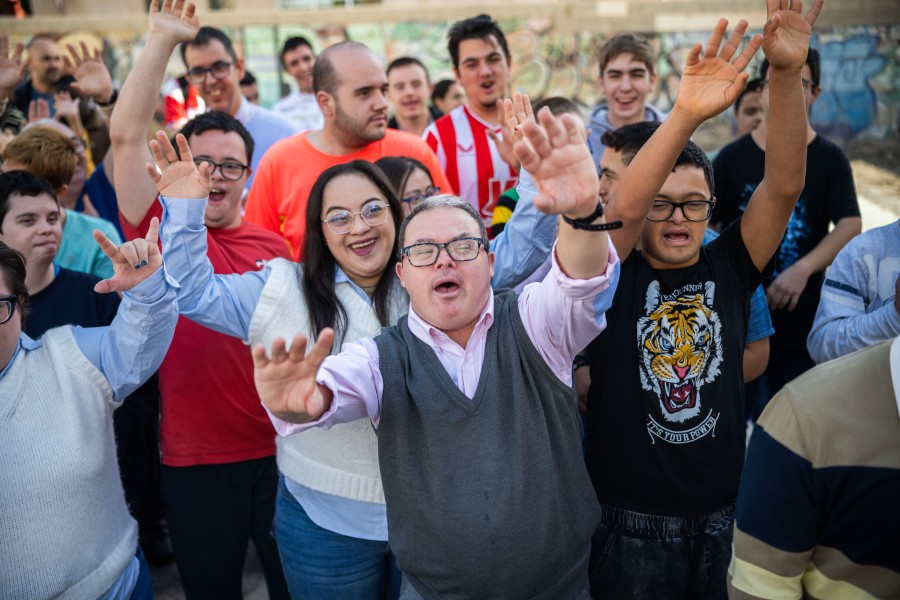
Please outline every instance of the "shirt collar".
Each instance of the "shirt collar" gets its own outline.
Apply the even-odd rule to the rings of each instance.
[[[408,327],[413,334],[424,342],[433,347],[434,345],[446,342],[451,342],[450,338],[442,331],[427,322],[418,315],[410,302],[408,316]],[[493,320],[494,298],[493,288],[491,289],[485,306],[480,315],[472,334],[473,338],[479,331],[488,329],[492,324]]]
[[[373,300],[365,291],[349,278],[349,276],[339,266],[335,265],[335,284],[347,283],[361,298],[363,298],[370,306],[373,305]]]
[[[469,110],[467,105],[463,104],[462,107],[466,114],[472,119],[483,125],[487,129],[496,133],[501,131],[502,127],[499,125],[492,125],[486,122],[473,112]]]
[[[34,340],[22,331],[20,334],[16,349],[7,365],[0,371],[0,380],[5,375],[15,361],[20,350],[24,348],[27,351],[33,350],[40,347],[42,344],[40,339]]]

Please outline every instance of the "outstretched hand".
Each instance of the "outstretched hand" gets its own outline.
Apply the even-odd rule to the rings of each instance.
[[[175,137],[179,150],[177,154],[166,134],[162,131],[157,131],[155,140],[150,141],[150,148],[156,165],[146,163],[145,168],[162,196],[182,198],[207,198],[211,188],[210,172],[208,164],[202,162],[199,167],[194,163],[192,153],[185,137],[179,132]]]
[[[532,176],[540,193],[534,200],[534,205],[545,213],[556,214],[562,213],[573,218],[580,218],[592,213],[597,205],[599,193],[599,179],[586,140],[586,133],[582,122],[569,113],[556,118],[546,106],[538,114],[541,127],[531,118],[524,118],[518,128],[524,137],[516,141],[514,149],[522,165]]]
[[[149,34],[154,35],[161,35],[169,38],[172,43],[178,43],[189,42],[195,38],[200,28],[199,19],[195,13],[196,8],[194,4],[183,0],[163,0],[161,8],[158,0],[152,0],[149,10]]]
[[[25,46],[21,43],[16,44],[11,56],[9,50],[9,40],[7,34],[0,34],[0,92],[4,98],[20,83],[23,77],[25,65],[21,60]]]
[[[253,348],[254,376],[257,392],[263,404],[271,413],[285,421],[296,423],[304,423],[318,418],[329,408],[332,396],[316,382],[316,376],[325,358],[330,354],[334,336],[332,328],[325,328],[321,332],[310,353],[306,356],[307,336],[297,333],[288,351],[284,337],[273,341],[271,357],[267,356],[264,346],[259,344]]]
[[[520,171],[521,165],[515,154],[514,147],[515,142],[524,137],[519,127],[527,119],[534,120],[533,110],[528,96],[517,91],[511,99],[498,99],[496,104],[502,131],[502,136],[488,129],[487,133],[495,143],[497,149],[502,159],[516,171]]]
[[[758,35],[753,36],[740,53],[736,53],[749,24],[742,19],[722,47],[722,42],[725,37],[728,21],[720,18],[703,51],[700,44],[695,45],[689,52],[679,85],[675,104],[673,111],[683,112],[699,123],[716,115],[730,107],[736,100],[745,87],[749,75],[743,72],[758,49],[762,41],[762,36]]]
[[[113,95],[115,89],[112,80],[111,74],[103,62],[100,49],[96,48],[92,54],[83,40],[80,44],[80,52],[71,44],[66,45],[69,55],[63,55],[65,67],[73,71],[76,81],[72,83],[72,88],[81,95],[92,98],[96,102],[105,103],[109,102]]]
[[[151,221],[147,235],[143,238],[137,238],[118,247],[100,230],[93,230],[93,237],[113,264],[114,274],[112,278],[99,281],[94,288],[97,293],[123,292],[131,289],[152,275],[162,264],[162,258],[158,244],[159,221],[155,216]]]
[[[817,0],[804,18],[802,11],[802,0],[767,0],[767,8],[768,18],[763,31],[762,49],[772,68],[779,69],[801,69],[805,63],[810,42],[811,27],[816,22],[825,0]]]

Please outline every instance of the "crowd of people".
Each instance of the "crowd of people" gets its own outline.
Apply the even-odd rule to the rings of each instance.
[[[347,40],[319,50],[301,36],[286,39],[279,58],[293,89],[269,109],[260,105],[258,84],[226,32],[201,24],[194,5],[183,0],[151,0],[145,44],[119,88],[96,50],[59,45],[51,34],[14,46],[0,36],[0,598],[152,599],[152,565],[175,562],[187,599],[241,599],[243,565],[251,539],[260,559],[269,597],[303,599],[900,598],[900,559],[892,547],[900,521],[900,221],[863,233],[850,164],[842,150],[812,129],[808,116],[821,91],[821,61],[809,38],[824,1],[768,0],[765,23],[716,22],[708,41],[688,52],[674,105],[668,114],[647,102],[657,78],[657,59],[649,40],[632,33],[611,36],[600,50],[597,82],[604,102],[588,112],[567,98],[531,99],[510,89],[511,52],[501,27],[486,14],[457,21],[446,34],[454,79],[433,83],[424,62],[404,55],[385,66],[365,44]],[[704,120],[733,112],[736,135],[710,157],[690,139]],[[184,75],[168,80],[167,65],[178,51]],[[760,49],[764,56],[756,78],[747,71]]]

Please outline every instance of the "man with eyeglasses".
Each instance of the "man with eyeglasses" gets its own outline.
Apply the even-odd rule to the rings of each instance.
[[[270,424],[254,389],[250,356],[242,342],[180,318],[173,342],[160,370],[162,489],[178,569],[187,599],[239,597],[248,542],[251,538],[261,558],[271,599],[289,597],[274,539],[271,534],[277,486],[274,440]],[[215,110],[195,116],[182,130],[196,162],[208,164],[212,186],[204,217],[207,228],[208,256],[216,273],[246,272],[261,269],[269,259],[290,256],[282,238],[241,218],[241,199],[251,171],[256,141],[242,124],[227,111]],[[112,122],[112,138],[117,168],[117,188],[128,191],[120,194],[121,221],[129,240],[141,235],[153,217],[163,215],[156,188],[143,165],[156,162],[147,148],[145,134],[152,122],[157,94],[163,79],[165,63],[178,42],[195,40],[199,25],[192,6],[152,3],[150,10],[150,29],[146,45],[124,83]],[[222,50],[222,42],[212,39],[205,48]]]
[[[771,354],[760,395],[758,413],[782,386],[815,365],[807,350],[807,337],[812,327],[821,293],[825,269],[848,242],[861,231],[861,219],[850,164],[844,152],[837,146],[816,133],[808,123],[808,115],[820,94],[821,69],[818,51],[810,49],[801,76],[807,125],[803,135],[808,147],[805,185],[775,259],[774,268],[764,282],[776,332],[771,339]],[[758,91],[764,112],[764,119],[752,132],[724,147],[713,161],[717,202],[712,221],[723,228],[744,213],[748,200],[762,179],[770,137],[774,134],[771,122],[769,66],[764,60],[760,72],[761,85]]]
[[[591,588],[596,597],[679,599],[694,597],[725,600],[736,499],[745,450],[746,431],[743,404],[743,363],[750,301],[779,242],[803,182],[805,159],[805,124],[800,77],[812,26],[822,5],[818,1],[805,17],[786,0],[767,0],[768,16],[763,36],[753,36],[738,55],[747,22],[742,20],[726,40],[727,21],[719,20],[705,49],[698,44],[688,55],[674,108],[624,170],[615,201],[607,205],[609,219],[622,219],[624,226],[610,234],[622,260],[622,278],[607,316],[609,325],[589,346],[591,384],[587,399],[587,466],[603,513],[593,540]],[[701,123],[729,108],[748,81],[744,70],[761,44],[771,63],[773,149],[763,180],[742,219],[704,247],[704,236],[714,203],[712,169],[706,154],[689,138]]]
[[[399,598],[465,597],[476,598],[589,598],[587,575],[590,536],[600,515],[581,460],[580,429],[571,382],[570,362],[576,351],[607,324],[604,316],[618,279],[618,262],[597,197],[598,182],[581,122],[568,115],[559,119],[546,110],[539,115],[543,129],[531,120],[520,122],[525,139],[516,144],[516,154],[543,192],[534,202],[545,211],[563,215],[551,270],[544,280],[526,288],[521,297],[510,291],[492,292],[494,261],[481,215],[466,199],[445,195],[427,199],[404,219],[397,237],[402,250],[395,269],[410,298],[410,313],[379,336],[344,345],[344,353],[329,357],[334,332],[325,328],[305,360],[306,337],[295,336],[288,355],[283,339],[273,341],[271,361],[262,345],[254,348],[257,388],[280,435],[298,434],[312,426],[369,418],[378,430],[379,457],[392,548],[404,577]]]
[[[238,57],[229,37],[219,29],[208,27],[198,27],[198,20],[188,24],[182,19],[181,26],[153,31],[159,23],[159,19],[151,22],[151,32],[166,34],[155,36],[153,45],[146,45],[142,51],[143,62],[135,65],[148,79],[161,81],[169,58],[177,45],[181,43],[180,53],[187,71],[186,78],[197,90],[209,111],[221,111],[235,118],[245,126],[254,140],[255,150],[249,165],[251,169],[245,186],[249,190],[255,172],[261,158],[275,142],[297,133],[298,129],[291,121],[269,110],[249,102],[242,94],[240,82],[245,73],[244,59]],[[178,2],[166,0],[157,14],[172,16],[183,8]],[[162,83],[151,90],[149,85],[144,88],[155,100]]]

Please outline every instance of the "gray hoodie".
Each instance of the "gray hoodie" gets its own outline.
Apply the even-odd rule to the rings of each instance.
[[[616,129],[608,120],[608,106],[603,103],[593,110],[590,116],[588,125],[589,131],[588,140],[595,166],[597,166],[599,174],[599,161],[605,147],[600,141],[603,133]],[[662,121],[668,115],[648,103],[645,108],[645,121]]]

